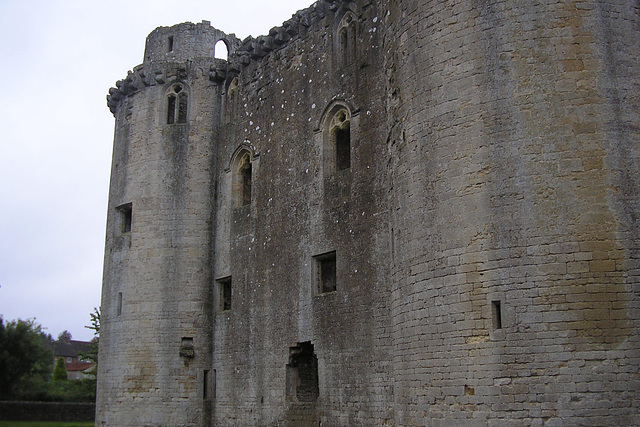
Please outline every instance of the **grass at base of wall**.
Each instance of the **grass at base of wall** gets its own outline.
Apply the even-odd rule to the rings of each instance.
[[[0,421],[0,427],[93,427],[95,423],[91,422],[50,422],[42,421],[44,422],[24,421]]]

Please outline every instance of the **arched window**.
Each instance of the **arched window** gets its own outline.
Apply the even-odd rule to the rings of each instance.
[[[230,115],[235,114],[237,110],[238,98],[238,85],[239,81],[236,76],[231,82],[228,88],[227,93],[227,110]]]
[[[228,48],[227,43],[223,40],[222,39],[217,42],[216,43],[214,47],[214,57],[218,59],[228,60]]]
[[[246,149],[241,149],[236,155],[232,165],[232,170],[233,174],[232,179],[232,194],[234,207],[240,207],[248,205],[251,203],[252,182],[252,155],[250,151]]]
[[[351,148],[352,144],[351,137],[352,132],[351,125],[351,116],[349,108],[342,103],[335,103],[325,114],[322,127],[323,139],[323,152],[325,173],[329,174],[345,170],[351,168]]]
[[[345,109],[341,109],[336,113],[331,122],[330,127],[330,135],[332,142],[335,146],[335,166],[338,171],[350,168],[351,164],[351,154],[350,121],[348,118],[348,111]]]
[[[171,87],[167,93],[167,124],[183,123],[187,123],[188,96],[185,88],[181,83],[176,83]]]
[[[342,19],[337,28],[337,49],[338,55],[341,65],[345,66],[354,62],[356,58],[356,50],[357,22],[355,16],[352,12],[347,12]]]

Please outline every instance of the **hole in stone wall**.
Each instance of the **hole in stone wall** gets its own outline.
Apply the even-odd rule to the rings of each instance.
[[[181,357],[192,358],[195,356],[194,345],[194,341],[192,337],[182,337],[180,346],[179,353]]]
[[[336,261],[336,252],[335,251],[317,256],[315,258],[317,278],[317,288],[319,293],[335,292],[337,288]]]
[[[318,363],[316,355],[314,353],[314,345],[310,342],[304,342],[290,348],[289,353],[289,362],[287,365],[287,395],[290,400],[296,400],[300,402],[315,402],[319,396],[318,375]]]
[[[218,59],[228,60],[228,49],[227,45],[224,40],[220,40],[215,44],[214,51],[214,57]]]
[[[493,328],[496,329],[501,329],[502,327],[502,317],[501,302],[497,300],[496,301],[492,301],[491,305],[492,307],[492,314]]]
[[[168,52],[172,52],[174,48],[174,38],[173,36],[169,36],[168,39]]]
[[[117,316],[120,316],[122,313],[122,305],[123,297],[122,292],[119,292],[117,296],[116,313]]]
[[[219,311],[224,311],[231,310],[232,298],[232,280],[230,276],[225,278],[219,279],[217,281],[218,289]]]
[[[116,208],[119,213],[120,229],[120,233],[128,233],[132,231],[132,203],[127,203],[129,204],[122,205]]]

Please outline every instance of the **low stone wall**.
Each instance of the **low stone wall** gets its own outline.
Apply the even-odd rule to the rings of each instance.
[[[95,417],[95,403],[59,402],[33,402],[11,401],[2,401],[0,404],[0,420],[7,421],[76,421],[83,422],[94,421]]]

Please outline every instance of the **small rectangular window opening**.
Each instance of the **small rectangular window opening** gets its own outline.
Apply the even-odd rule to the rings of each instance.
[[[499,301],[492,301],[491,306],[492,304],[492,312],[493,328],[497,330],[498,329],[502,329],[502,321],[501,302]]]
[[[117,301],[116,314],[117,316],[121,316],[122,312],[122,304],[123,298],[122,300],[123,295],[122,292],[119,292],[117,296]]]
[[[321,255],[315,257],[317,274],[318,292],[321,293],[335,292],[337,288],[336,269],[336,252],[335,251]]]
[[[231,277],[226,277],[228,278],[218,279],[219,299],[219,311],[226,311],[231,310],[232,294],[232,281]]]
[[[131,232],[132,228],[132,203],[127,204],[123,205],[116,208],[118,210],[120,217],[120,233],[126,233]]]
[[[174,38],[173,36],[169,36],[168,41],[168,52],[172,52],[174,48]]]

